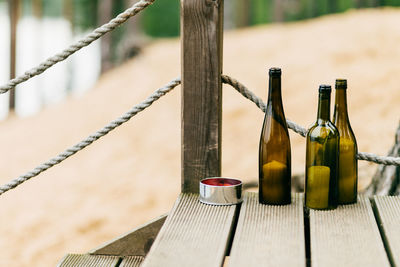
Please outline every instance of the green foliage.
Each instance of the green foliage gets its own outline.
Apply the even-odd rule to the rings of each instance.
[[[337,5],[338,12],[343,12],[349,9],[354,7],[354,2],[350,0],[336,0],[337,4]]]
[[[381,3],[382,1],[384,5],[393,6],[400,6],[400,0],[381,0]]]
[[[126,32],[126,28],[124,27],[118,27],[111,33],[112,35],[112,53],[111,58],[116,59],[117,57],[116,52],[118,45],[123,39]],[[127,8],[129,8],[125,6],[124,0],[113,0],[113,8],[112,13],[114,18],[115,17],[122,12]]]
[[[329,13],[329,4],[328,2],[333,0],[319,0],[314,2],[315,8],[315,15],[318,16],[324,15]]]
[[[297,8],[295,9],[291,9],[285,10],[285,20],[290,21],[294,21],[298,20],[305,19],[312,17],[312,8],[311,4],[312,0],[300,0],[298,1],[297,2]]]
[[[23,0],[21,1],[22,7],[22,15],[25,14],[30,14],[32,13],[31,0]],[[1,3],[1,0],[0,1]]]
[[[351,8],[381,6],[400,6],[400,0],[285,0],[287,1],[279,0],[283,8],[284,17],[284,21],[291,21],[307,19],[327,14],[339,12],[343,12]],[[154,4],[149,7],[140,14],[140,23],[143,31],[147,34],[154,37],[169,37],[178,36],[180,31],[179,22],[180,13],[179,6],[180,0],[157,0]],[[236,22],[243,21],[238,24],[242,26],[268,23],[274,21],[274,17],[275,4],[279,1],[273,0],[224,0],[227,1],[234,1],[236,6],[235,17]],[[73,22],[76,30],[85,30],[98,26],[98,5],[100,0],[71,0],[73,7]],[[63,15],[64,0],[42,0],[42,8],[44,16],[49,16],[58,17]],[[113,0],[113,15],[115,16],[127,8],[124,4],[125,0]],[[32,14],[32,0],[19,0],[22,2],[23,14]],[[124,32],[123,27],[116,30],[113,34],[113,38],[117,44],[123,38]],[[236,4],[241,1],[246,1],[246,9],[242,10],[243,4]],[[6,0],[0,0],[0,3],[8,1]]]
[[[42,6],[43,10],[43,15],[46,16],[54,17],[61,16],[62,14],[62,12],[63,0],[42,0],[43,2]],[[29,2],[31,2],[30,0]]]
[[[100,0],[73,0],[73,22],[77,29],[84,30],[91,28],[92,28],[97,25],[98,25],[97,20],[97,15],[98,1]],[[53,0],[46,0],[49,1],[55,1]],[[61,0],[56,0],[59,1]]]
[[[145,10],[143,11],[141,19],[142,26],[145,33],[151,36],[158,37],[169,37],[178,36],[180,31],[180,19],[179,0],[159,0]]]
[[[271,16],[272,10],[270,9],[271,7],[272,0],[253,0],[251,4],[251,13],[250,20],[251,24],[261,24],[269,22],[272,20]]]

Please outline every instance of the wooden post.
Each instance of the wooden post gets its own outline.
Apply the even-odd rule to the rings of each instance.
[[[329,13],[336,13],[337,11],[337,0],[329,0],[328,5],[328,9]]]
[[[17,28],[19,8],[19,4],[20,0],[9,0],[8,2],[10,18],[10,79],[11,79],[15,78],[16,74],[16,54],[17,32]],[[15,89],[11,90],[10,89],[9,106],[9,110],[12,111],[15,109]]]
[[[63,17],[69,22],[71,26],[72,32],[74,31],[74,9],[73,0],[63,0]]]
[[[136,55],[140,53],[144,38],[142,28],[141,16],[136,16],[126,21],[126,32],[122,41],[122,49],[118,49],[118,60],[122,60],[125,61],[136,56]],[[124,0],[124,8],[128,8],[138,1],[136,0]]]
[[[199,180],[205,177],[221,176],[221,148],[222,98],[221,81],[222,65],[223,6],[223,0],[181,0],[181,33],[182,81],[182,192],[199,192]]]
[[[142,34],[141,26],[141,22],[140,20],[141,16],[135,16],[127,21],[127,29],[128,27],[127,33],[129,37],[128,38],[136,39],[137,41],[138,37]],[[132,5],[138,1],[135,0],[124,0],[124,8],[128,8],[132,6]]]
[[[102,73],[112,68],[112,33],[108,33],[101,38],[101,71]],[[103,0],[99,2],[98,19],[100,23],[98,24],[102,25],[112,19],[112,15],[113,1],[111,0]]]
[[[32,8],[34,17],[38,19],[42,19],[43,11],[43,5],[42,0],[32,0]]]

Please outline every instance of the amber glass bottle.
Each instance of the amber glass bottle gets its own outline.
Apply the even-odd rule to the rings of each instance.
[[[306,164],[305,195],[305,203],[306,207],[314,209],[332,209],[337,207],[338,189],[338,166],[339,144],[339,133],[337,129],[330,120],[330,104],[331,86],[322,84],[319,88],[319,99],[317,120],[314,124],[308,131],[306,139]]]
[[[268,99],[259,147],[259,202],[265,204],[278,205],[291,204],[291,151],[288,131],[282,103],[281,90],[281,69],[272,67],[269,71],[269,88]]]
[[[357,146],[356,139],[350,124],[347,109],[347,96],[346,98],[347,81],[343,79],[337,79],[335,86],[336,90],[335,97],[335,105],[333,118],[333,122],[339,131],[340,137],[339,160],[339,170],[338,183],[339,187],[338,192],[338,204],[351,204],[357,202],[357,191],[358,169],[356,156],[357,154]]]

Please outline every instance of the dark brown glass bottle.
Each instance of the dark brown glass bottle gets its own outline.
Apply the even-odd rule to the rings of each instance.
[[[357,192],[358,170],[356,155],[358,150],[356,139],[350,124],[347,109],[347,99],[346,94],[347,84],[347,80],[343,79],[337,79],[335,86],[336,90],[335,97],[335,105],[333,118],[333,122],[338,130],[340,135],[339,161],[338,194],[338,204],[351,204],[357,202]]]
[[[337,207],[338,189],[338,172],[339,138],[339,133],[337,129],[330,120],[330,104],[331,86],[322,84],[319,88],[319,100],[317,121],[313,124],[308,131],[306,139],[306,161],[305,194],[305,203],[306,207],[314,209],[332,209]]]
[[[278,205],[291,204],[291,152],[289,135],[282,103],[281,90],[281,69],[272,67],[269,71],[269,88],[268,99],[262,131],[260,139],[259,150],[259,202],[265,204]]]

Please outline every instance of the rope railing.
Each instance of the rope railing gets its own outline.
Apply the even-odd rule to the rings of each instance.
[[[97,140],[106,135],[113,130],[128,121],[133,117],[148,107],[163,96],[172,90],[181,83],[181,78],[177,78],[157,90],[145,100],[139,104],[136,105],[130,110],[120,117],[114,120],[104,127],[95,133],[51,159],[4,185],[0,187],[0,195],[1,195],[56,165],[90,145]],[[264,113],[266,109],[265,103],[245,86],[235,79],[225,75],[221,75],[222,82],[230,85],[246,98],[254,102]],[[356,155],[358,159],[374,162],[379,164],[400,166],[400,157],[394,157],[380,156],[370,153],[360,152]],[[305,137],[307,132],[305,128],[287,119],[288,128],[304,137]]]
[[[107,23],[99,27],[82,39],[69,46],[69,47],[44,61],[37,66],[27,71],[23,74],[11,80],[5,84],[0,87],[0,94],[3,94],[14,88],[19,84],[25,82],[38,75],[42,73],[54,65],[65,60],[67,58],[81,49],[87,46],[107,33],[113,30],[119,26],[124,23],[130,18],[134,16],[153,3],[156,0],[140,0],[131,7],[124,11]]]
[[[257,96],[252,92],[245,86],[235,79],[230,77],[226,75],[222,75],[222,82],[230,85],[234,88],[246,98],[250,100],[254,103],[265,113],[266,109],[266,106],[262,99]],[[307,130],[301,126],[289,120],[287,120],[288,128],[289,128],[300,135],[304,137],[306,136],[307,132]]]
[[[222,82],[230,85],[246,98],[253,102],[265,113],[266,106],[262,99],[257,96],[237,80],[226,75],[222,75]],[[389,165],[393,165],[400,166],[400,157],[379,156],[372,153],[360,152],[357,155],[357,159],[361,160],[370,161],[378,164]],[[303,127],[287,119],[288,128],[299,134],[304,137],[306,136],[307,130]]]
[[[112,121],[107,125],[98,131],[83,140],[75,145],[67,149],[55,157],[38,166],[32,170],[24,174],[4,185],[0,187],[0,195],[1,195],[10,190],[45,171],[54,166],[62,162],[71,156],[82,150],[97,140],[106,135],[113,130],[128,121],[133,117],[151,105],[157,100],[169,92],[181,83],[180,78],[176,78],[167,84],[163,87],[157,90],[141,103],[136,105],[127,112],[120,117]]]

